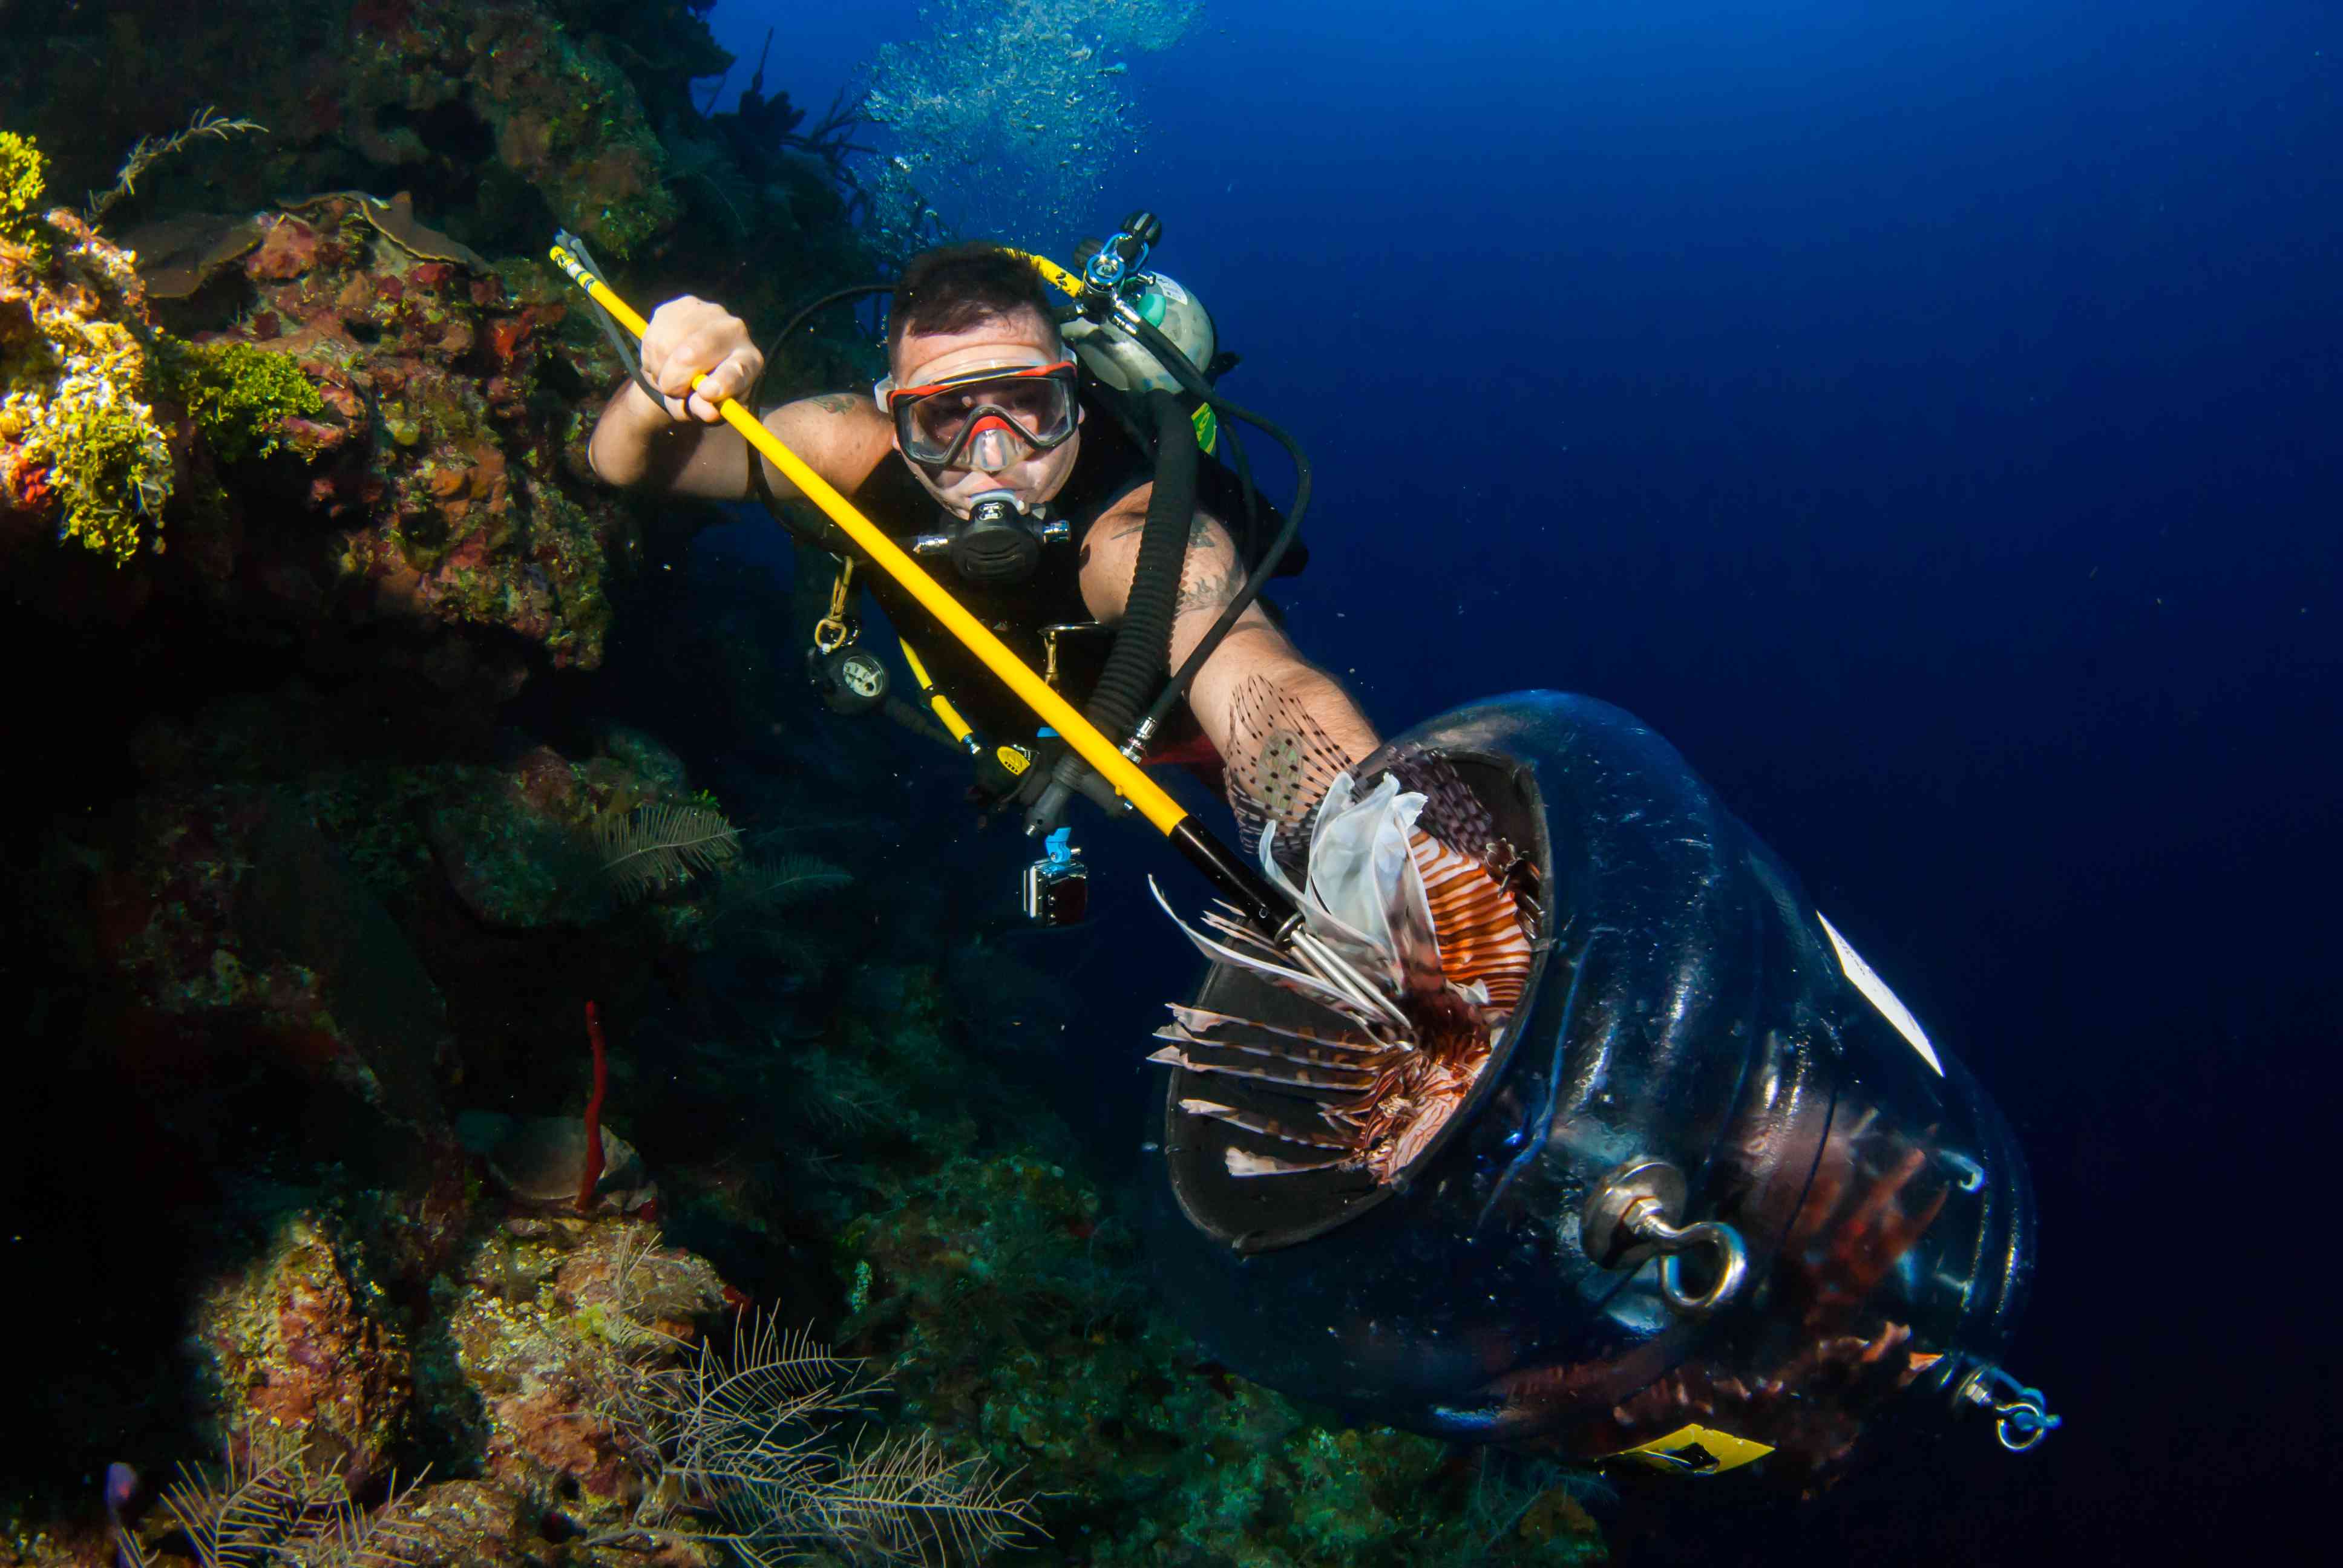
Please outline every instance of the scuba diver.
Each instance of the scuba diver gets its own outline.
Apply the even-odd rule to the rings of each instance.
[[[696,298],[636,316],[567,233],[549,255],[642,357],[595,428],[588,457],[604,480],[727,501],[754,496],[840,567],[809,662],[831,708],[875,707],[886,668],[851,647],[854,572],[867,568],[933,714],[1051,841],[1051,859],[1027,869],[1026,912],[1050,924],[1080,919],[1084,897],[1056,821],[1073,789],[1153,826],[1221,895],[1192,920],[1154,894],[1212,967],[1161,1028],[1164,1277],[1208,1352],[1270,1387],[1412,1431],[1696,1476],[1758,1467],[1796,1485],[1836,1473],[1874,1420],[1908,1409],[1988,1415],[2005,1449],[2029,1450],[2060,1421],[1998,1363],[2033,1269],[2033,1211],[2021,1154],[2001,1115],[1807,898],[1794,876],[1644,725],[1589,698],[1518,690],[1379,739],[1335,682],[1301,658],[1258,597],[1296,543],[1309,468],[1282,431],[1216,394],[1210,321],[1172,280],[1140,270],[1161,226],[1141,212],[1072,272],[982,245],[928,252],[892,287],[886,379],[865,399],[830,394],[754,413],[763,360],[739,319]],[[1267,548],[1250,472],[1206,463],[1222,414],[1270,432],[1296,460],[1296,491]],[[1244,839],[1235,852],[1136,764],[1218,761]],[[801,497],[837,534],[782,509]]]
[[[986,243],[934,248],[912,259],[893,286],[886,337],[889,374],[870,397],[838,392],[805,397],[761,412],[761,423],[885,532],[916,555],[949,561],[953,596],[1092,717],[1116,676],[1111,633],[1135,612],[1135,584],[1151,580],[1169,623],[1138,628],[1140,679],[1123,678],[1121,725],[1163,691],[1167,668],[1186,680],[1184,714],[1174,704],[1125,751],[1144,763],[1185,762],[1246,801],[1285,802],[1296,819],[1308,804],[1276,788],[1305,750],[1337,766],[1376,749],[1376,732],[1333,678],[1302,658],[1247,581],[1277,563],[1242,553],[1229,524],[1243,511],[1226,467],[1192,459],[1176,482],[1143,398],[1102,384],[1068,344],[1086,323],[1070,320],[1033,258]],[[608,400],[591,438],[588,461],[605,482],[721,501],[796,499],[802,492],[718,414],[728,397],[750,402],[766,363],[745,324],[719,305],[687,296],[659,305],[640,340],[640,370]],[[1051,731],[882,573],[866,580],[891,619],[929,704],[977,760],[983,794],[1028,805],[1028,832],[1055,831],[1070,782],[1113,803],[1076,759],[1053,756]],[[816,636],[816,654],[835,663],[854,633],[849,608],[855,557],[842,538],[815,538],[842,563],[830,615]],[[1159,392],[1163,431],[1209,430],[1208,412]],[[840,677],[847,703],[885,681],[872,661]],[[1152,280],[1184,307],[1190,298],[1167,280]],[[1047,920],[1029,884],[1028,913]]]

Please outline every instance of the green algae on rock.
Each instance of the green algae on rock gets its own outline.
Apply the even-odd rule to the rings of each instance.
[[[167,432],[154,408],[155,379],[149,348],[156,337],[130,258],[61,208],[40,220],[45,241],[37,247],[0,233],[0,515],[59,522],[61,536],[123,566],[136,555],[142,543],[161,550],[163,511],[177,486],[177,463]],[[39,189],[19,170],[18,188]]]
[[[321,416],[327,408],[317,389],[288,356],[234,339],[173,347],[165,362],[166,377],[200,431],[222,462],[236,463],[274,454],[287,437],[286,423],[294,417]]]

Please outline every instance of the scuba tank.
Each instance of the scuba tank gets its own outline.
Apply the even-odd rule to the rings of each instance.
[[[1717,801],[1673,749],[1624,712],[1584,698],[1530,691],[1455,711],[1401,739],[1451,764],[1518,853],[1539,950],[1522,997],[1466,1099],[1399,1180],[1380,1186],[1353,1171],[1242,1175],[1260,1142],[1241,1126],[1182,1108],[1201,1096],[1281,1115],[1277,1091],[1175,1068],[1166,1100],[1159,1240],[1164,1286],[1212,1355],[1267,1385],[1373,1420],[1444,1438],[1526,1443],[1584,1459],[1624,1457],[1679,1473],[1713,1473],[1774,1453],[1767,1470],[1799,1479],[1843,1462],[1875,1415],[1922,1401],[1996,1414],[2006,1447],[2030,1447],[2057,1419],[1993,1363],[2019,1309],[2033,1261],[2033,1208],[2022,1158],[2002,1116],[1815,910],[1789,870]],[[1223,961],[1192,999],[1199,1010],[1307,1029],[1312,1006]]]

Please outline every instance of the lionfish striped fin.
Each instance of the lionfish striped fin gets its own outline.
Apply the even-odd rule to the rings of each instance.
[[[1308,1173],[1346,1168],[1354,1162],[1351,1157],[1339,1157],[1317,1161],[1292,1161],[1252,1152],[1230,1145],[1224,1151],[1224,1167],[1230,1176],[1246,1178]]]
[[[1296,1065],[1282,1072],[1261,1068],[1201,1060],[1190,1056],[1176,1043],[1154,1051],[1147,1059],[1150,1062],[1183,1069],[1192,1072],[1222,1074],[1312,1093],[1355,1094],[1373,1084],[1373,1076],[1360,1078],[1356,1074],[1339,1081]]]
[[[1176,1045],[1199,1047],[1264,1057],[1298,1066],[1340,1072],[1361,1078],[1372,1078],[1378,1069],[1373,1060],[1360,1061],[1353,1053],[1298,1045],[1277,1040],[1262,1041],[1242,1040],[1225,1035],[1205,1036],[1175,1023],[1155,1031],[1154,1038]]]
[[[1343,1151],[1351,1149],[1351,1141],[1328,1131],[1314,1131],[1294,1128],[1267,1117],[1199,1099],[1182,1099],[1179,1103],[1182,1111],[1228,1123],[1247,1131],[1302,1146]]]
[[[1462,988],[1483,983],[1492,1006],[1509,1010],[1519,1002],[1534,955],[1514,895],[1477,859],[1455,849],[1419,829],[1411,835],[1411,852],[1424,885],[1439,945],[1442,967],[1447,980]]]
[[[1300,1042],[1306,1046],[1371,1055],[1380,1054],[1390,1047],[1366,1038],[1334,1035],[1299,1027],[1287,1027],[1173,1002],[1169,1008],[1178,1023],[1202,1036],[1212,1036],[1216,1030],[1232,1028],[1246,1030]],[[1210,1042],[1222,1043],[1216,1038]]]
[[[1422,793],[1426,799],[1416,826],[1443,841],[1474,856],[1486,855],[1498,837],[1493,817],[1452,762],[1438,751],[1413,744],[1398,744],[1379,752],[1358,770],[1363,779],[1388,771],[1398,778],[1403,789]]]
[[[1353,759],[1326,733],[1281,682],[1257,673],[1240,684],[1230,699],[1230,739],[1223,751],[1226,786],[1238,822],[1241,849],[1249,860],[1257,855],[1265,829],[1277,828],[1272,853],[1289,875],[1302,875],[1311,838],[1306,826],[1336,776],[1352,767]]]

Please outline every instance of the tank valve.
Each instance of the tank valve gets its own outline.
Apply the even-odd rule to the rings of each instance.
[[[1613,1270],[1636,1268],[1656,1253],[1662,1255],[1661,1288],[1671,1308],[1686,1316],[1706,1316],[1723,1306],[1737,1293],[1747,1278],[1747,1251],[1736,1230],[1723,1221],[1707,1221],[1680,1227],[1675,1222],[1685,1208],[1686,1186],[1683,1174],[1674,1166],[1657,1159],[1637,1159],[1617,1167],[1592,1189],[1580,1214],[1582,1248],[1597,1267]],[[1700,1294],[1688,1293],[1683,1287],[1681,1260],[1684,1254],[1704,1249],[1713,1251],[1713,1282]]]

